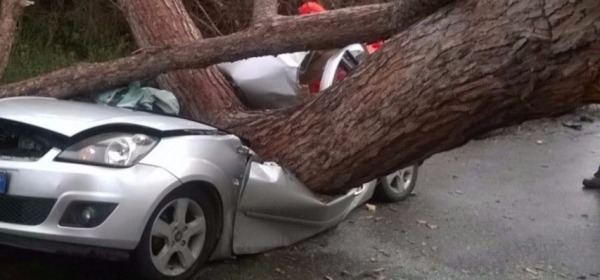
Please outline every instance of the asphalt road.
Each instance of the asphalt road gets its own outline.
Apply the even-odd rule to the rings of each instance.
[[[461,148],[438,155],[426,161],[421,170],[415,196],[404,202],[393,204],[377,204],[376,212],[370,212],[364,207],[353,212],[348,219],[335,228],[294,246],[258,255],[240,257],[235,260],[213,263],[197,275],[197,279],[468,279],[600,279],[600,191],[585,191],[581,189],[581,180],[595,171],[600,160],[600,123],[597,118],[594,124],[585,124],[582,132],[563,127],[558,120],[535,121],[507,130],[504,134],[483,140],[474,141]],[[0,279],[131,279],[125,264],[41,254],[0,246]]]

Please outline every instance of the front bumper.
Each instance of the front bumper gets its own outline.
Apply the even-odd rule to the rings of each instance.
[[[5,197],[22,198],[43,198],[55,202],[47,216],[41,223],[35,225],[19,224],[11,222],[0,222],[0,244],[45,251],[60,251],[68,248],[60,245],[56,250],[45,247],[38,242],[23,242],[22,240],[46,241],[44,244],[69,244],[75,247],[109,248],[123,250],[134,250],[140,239],[147,221],[155,207],[170,190],[179,184],[179,179],[160,167],[141,164],[128,168],[119,169],[53,161],[60,151],[55,148],[36,162],[25,162],[0,160],[0,169],[8,172],[9,177],[8,188]],[[77,228],[60,226],[59,222],[69,204],[74,201],[115,203],[117,206],[104,222],[95,228]],[[27,207],[22,207],[21,211],[28,211]]]

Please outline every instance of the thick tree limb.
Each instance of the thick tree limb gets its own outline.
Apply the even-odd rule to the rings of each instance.
[[[277,16],[278,2],[277,0],[254,0],[253,16],[252,23],[257,23],[271,19]]]
[[[600,102],[600,1],[526,0],[468,0],[438,12],[394,37],[344,81],[297,109],[273,113],[267,116],[241,116],[248,121],[231,128],[250,139],[254,149],[265,159],[279,162],[291,170],[315,192],[338,192],[422,160],[434,154],[460,146],[474,137],[497,128],[570,110],[588,102]]]
[[[0,3],[0,77],[2,77],[7,66],[16,31],[17,23],[25,7],[33,4],[33,2],[25,0],[1,0]]]
[[[388,4],[374,5],[337,10],[325,13],[294,17],[279,17],[269,23],[254,26],[247,31],[221,37],[199,41],[183,46],[151,48],[136,55],[103,63],[81,64],[24,81],[0,87],[0,97],[31,95],[53,96],[63,98],[81,93],[105,89],[174,70],[204,67],[221,62],[233,61],[249,57],[314,49],[322,49],[341,46],[351,43],[377,40],[383,37],[390,37],[399,31],[408,27],[424,16],[452,1],[448,0],[406,0]]]

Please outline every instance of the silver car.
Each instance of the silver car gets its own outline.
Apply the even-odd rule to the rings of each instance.
[[[200,123],[175,117],[84,103],[43,98],[21,97],[0,100],[0,244],[50,252],[97,256],[114,259],[126,259],[131,255],[146,277],[158,279],[164,276],[182,279],[188,276],[207,259],[222,259],[237,254],[250,254],[292,244],[337,224],[354,208],[371,197],[376,186],[366,185],[328,202],[323,202],[290,173],[275,163],[262,162],[241,139],[231,134]]]
[[[352,210],[370,199],[378,188],[376,180],[354,188],[344,195],[325,200],[315,195],[291,173],[276,163],[262,161],[251,149],[250,143],[228,132],[197,122],[173,116],[79,102],[36,97],[0,99],[0,244],[55,253],[75,254],[121,260],[129,259],[135,262],[141,274],[150,279],[185,279],[194,273],[205,261],[222,259],[243,254],[252,254],[292,244],[314,235],[339,223]]]

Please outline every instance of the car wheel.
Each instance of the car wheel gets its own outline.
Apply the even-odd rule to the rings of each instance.
[[[134,256],[142,275],[147,279],[167,279],[172,280],[187,279],[197,271],[208,258],[216,243],[217,235],[217,225],[214,205],[200,190],[182,189],[171,193],[161,201],[151,216],[146,226],[140,242]]]
[[[374,196],[377,200],[387,202],[395,202],[404,200],[410,196],[415,187],[418,175],[418,165],[414,165],[397,171],[384,177],[379,178],[379,183],[375,190]]]

